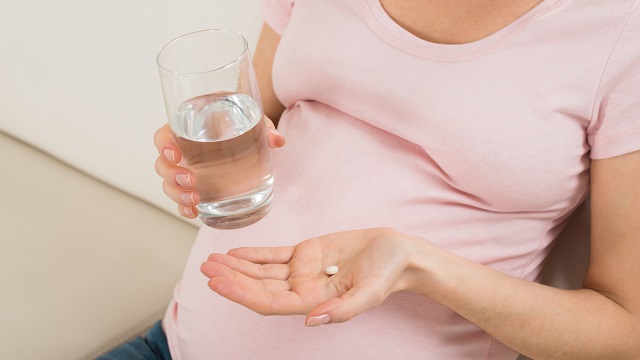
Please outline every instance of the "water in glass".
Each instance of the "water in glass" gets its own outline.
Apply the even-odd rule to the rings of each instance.
[[[260,105],[248,95],[224,92],[200,96],[185,102],[179,107],[172,124],[174,138],[184,158],[185,164],[196,176],[196,189],[202,198],[197,206],[201,218],[204,223],[215,228],[224,229],[232,229],[246,226],[259,220],[265,216],[271,206],[273,179],[265,121]]]

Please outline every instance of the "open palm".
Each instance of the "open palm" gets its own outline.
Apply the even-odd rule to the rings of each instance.
[[[310,239],[289,247],[259,247],[234,249],[225,254],[212,254],[206,262],[202,264],[201,271],[210,278],[209,287],[217,293],[262,315],[325,314],[331,312],[331,322],[340,322],[348,320],[360,313],[381,303],[389,294],[402,288],[399,280],[408,263],[408,256],[396,231],[385,229],[371,229],[337,233]],[[326,274],[325,268],[336,264],[341,271],[331,277]]]

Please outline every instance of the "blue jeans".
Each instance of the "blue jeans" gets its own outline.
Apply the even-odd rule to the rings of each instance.
[[[166,337],[161,325],[161,321],[157,321],[144,337],[139,337],[129,342],[122,345],[108,353],[98,358],[97,360],[171,360],[171,358]]]

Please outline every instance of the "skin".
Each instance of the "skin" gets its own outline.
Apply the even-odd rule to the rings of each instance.
[[[289,247],[265,248],[238,248],[223,254],[212,254],[202,265],[201,270],[210,280],[208,284],[213,291],[258,313],[265,315],[307,314],[306,324],[310,326],[344,322],[383,302],[386,297],[397,291],[411,291],[425,295],[450,308],[515,350],[535,359],[640,359],[640,214],[640,151],[620,156],[591,162],[591,262],[581,290],[563,290],[518,279],[464,259],[423,239],[388,228],[356,230],[320,236]],[[385,9],[396,22],[415,35],[429,41],[454,44],[478,40],[498,30],[528,11],[541,1],[482,1],[409,0],[401,2],[381,1]],[[193,184],[196,178],[189,171],[176,165],[180,155],[166,126],[156,132],[155,143],[160,155],[155,167],[164,180],[165,193],[179,204],[180,214],[195,218],[193,204],[199,199],[190,186],[180,186],[176,180],[177,175],[190,175]],[[272,58],[279,40],[278,35],[265,24],[256,52],[255,64],[266,113],[276,124],[284,108],[274,95],[271,83]],[[281,135],[270,133],[270,143],[274,149],[285,144]],[[325,267],[338,264],[340,271],[336,275],[326,276]],[[194,196],[180,197],[186,193]],[[182,198],[194,200],[187,203]]]

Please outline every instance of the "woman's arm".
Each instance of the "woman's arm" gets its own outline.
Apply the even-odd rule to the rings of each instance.
[[[630,154],[591,162],[591,194],[592,230],[590,266],[581,290],[562,290],[514,278],[461,258],[421,241],[416,242],[416,257],[413,261],[412,290],[422,293],[445,305],[479,326],[500,341],[528,356],[537,359],[640,359],[640,151]]]
[[[253,60],[264,110],[266,116],[271,119],[276,126],[285,108],[280,102],[276,96],[273,88],[272,79],[272,73],[273,61],[276,50],[280,40],[280,36],[268,25],[265,23],[262,28],[255,52]]]

